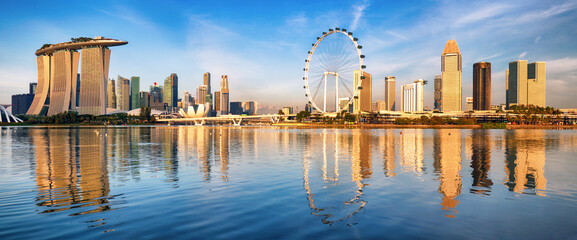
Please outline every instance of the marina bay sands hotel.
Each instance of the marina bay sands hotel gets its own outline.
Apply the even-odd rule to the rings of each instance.
[[[76,111],[80,114],[102,115],[106,113],[107,86],[110,57],[111,50],[107,47],[124,45],[129,42],[101,37],[93,38],[74,38],[69,42],[54,44],[46,44],[35,52],[37,56],[38,80],[36,92],[31,105],[26,114],[31,115],[53,115],[67,111]],[[81,61],[81,70],[78,78],[79,57]],[[81,50],[81,55],[77,50]]]

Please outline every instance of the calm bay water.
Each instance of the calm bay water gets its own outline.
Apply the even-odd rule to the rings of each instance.
[[[319,238],[332,239],[370,238],[577,239],[577,130],[529,130],[387,129],[301,129],[238,127],[74,127],[70,128],[22,127],[1,127],[0,132],[0,239],[122,238],[269,239]]]

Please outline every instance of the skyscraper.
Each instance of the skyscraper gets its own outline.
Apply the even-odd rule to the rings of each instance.
[[[217,115],[219,115],[221,110],[221,92],[219,91],[215,91],[214,98],[214,110],[215,110]]]
[[[506,103],[508,108],[512,105],[533,105],[542,107],[546,107],[546,85],[545,66],[545,62],[536,62],[528,64],[526,60],[518,60],[509,63],[509,69],[506,73],[507,77],[506,89]]]
[[[101,46],[82,49],[81,64],[81,87],[78,112],[82,114],[101,115],[106,113],[106,108],[105,104],[107,91],[106,90],[106,82],[108,78],[108,74],[110,58],[110,51],[107,47]]]
[[[392,76],[389,76],[385,77],[385,110],[390,111],[394,111],[395,109],[395,97],[396,99],[395,92],[395,87],[396,77]]]
[[[69,42],[54,44],[46,44],[35,52],[37,56],[38,79],[38,83],[33,102],[27,112],[30,115],[46,114],[51,115],[70,110],[76,110],[78,105],[79,113],[103,114],[106,107],[106,93],[109,57],[110,51],[106,46],[114,46],[127,44],[127,42],[100,37],[95,37],[94,39],[86,38],[73,39]],[[84,87],[78,90],[78,64],[79,56],[78,49],[82,49],[81,63],[82,69],[81,68],[82,77],[81,82]],[[99,112],[92,111],[97,103]]]
[[[212,92],[211,89],[211,74],[209,72],[205,72],[207,73],[204,73],[203,78],[203,84],[207,86],[207,90],[209,94]]]
[[[363,71],[361,77],[361,70],[354,70],[354,81],[353,86],[358,88],[360,90],[358,96],[355,97],[353,104],[354,113],[371,112],[372,94],[372,75]]]
[[[423,85],[425,81],[422,79],[417,79],[414,83],[402,85],[401,92],[401,111],[406,112],[423,111]]]
[[[115,83],[117,82],[113,79],[109,79],[108,81],[107,92],[108,90],[107,103],[107,108],[111,108],[115,109],[117,106],[117,101],[116,103],[117,97],[116,92],[116,88]]]
[[[165,79],[164,86],[163,103],[167,104],[167,106],[173,108],[177,107],[178,97],[178,77],[176,73],[172,73],[170,76]]]
[[[182,108],[187,109],[188,109],[188,106],[190,106],[194,104],[194,101],[190,93],[186,91],[184,91],[182,101]]]
[[[435,75],[434,82],[434,109],[440,110],[441,106],[441,92],[442,80],[441,75]]]
[[[491,102],[491,63],[487,62],[478,62],[473,65],[473,110],[490,110]]]
[[[140,108],[141,104],[140,97],[140,77],[138,76],[132,76],[131,79],[131,98],[130,109],[136,109]]]
[[[155,82],[150,88],[149,99],[149,106],[153,109],[164,111],[163,96],[163,86],[159,85]]]
[[[226,75],[222,75],[221,78],[221,83],[220,102],[221,115],[227,115],[229,112],[229,89],[228,76]]]
[[[457,45],[456,40],[448,40],[441,57],[442,62],[441,63],[442,78],[441,89],[441,111],[462,111],[462,98],[461,94],[462,84],[462,59],[461,54]]]
[[[243,109],[245,114],[250,115],[257,115],[257,105],[256,101],[246,101],[248,102],[243,102]]]
[[[206,85],[200,85],[196,90],[196,104],[202,104],[206,103],[206,97],[208,90]]]
[[[140,99],[141,107],[150,107],[150,93],[145,91],[141,91],[139,95],[140,95]]]
[[[244,110],[243,109],[242,102],[230,102],[230,113],[234,115],[238,115],[243,114]]]
[[[126,111],[130,110],[130,80],[119,75],[118,74],[117,83],[117,101],[116,105],[117,109],[122,110],[126,110]]]

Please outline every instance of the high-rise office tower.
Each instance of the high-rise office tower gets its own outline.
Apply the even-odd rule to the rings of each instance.
[[[434,109],[440,110],[441,106],[441,92],[442,80],[441,75],[435,75],[434,82]]]
[[[169,77],[166,78],[164,84],[163,103],[164,103],[169,107],[173,108],[177,107],[178,97],[178,77],[176,73],[172,73]]]
[[[222,75],[221,78],[221,83],[220,102],[220,107],[221,115],[225,115],[229,113],[229,89],[228,76],[226,75]]]
[[[184,91],[182,101],[182,108],[187,109],[188,109],[188,106],[190,106],[194,104],[193,98],[192,97],[190,93],[186,91]]]
[[[37,87],[37,83],[29,83],[29,94],[35,94],[36,92]]]
[[[220,114],[221,108],[221,92],[219,91],[215,91],[214,96],[214,107],[213,109],[217,112],[215,113]]]
[[[491,102],[491,63],[487,62],[478,62],[473,65],[473,110],[490,110]]]
[[[361,70],[354,70],[354,75],[353,86],[358,88],[360,90],[358,96],[355,96],[355,99],[353,101],[353,105],[354,113],[371,112],[372,94],[372,75],[363,71],[361,76]]]
[[[149,106],[153,109],[163,111],[165,110],[163,102],[163,86],[159,85],[155,82],[150,88],[149,99]]]
[[[392,76],[386,76],[385,79],[385,110],[390,111],[394,111],[395,109],[395,97],[396,99],[395,92],[395,87],[396,77]]]
[[[27,112],[30,115],[46,114],[51,115],[70,110],[78,110],[82,114],[104,114],[106,109],[107,81],[109,57],[110,51],[106,46],[114,46],[127,44],[127,42],[100,37],[96,37],[92,39],[81,40],[75,39],[71,42],[46,45],[36,51],[38,72],[38,81],[37,90],[32,103]],[[78,90],[78,63],[79,57],[82,61],[81,68],[81,80],[82,87]],[[82,56],[76,51],[81,48]]]
[[[115,109],[117,106],[117,101],[116,103],[117,97],[116,92],[116,88],[115,83],[117,82],[113,79],[109,79],[108,81],[107,92],[108,90],[107,103],[107,108],[111,108]]]
[[[200,85],[196,90],[196,104],[202,104],[206,103],[206,96],[208,92],[208,87],[205,85]]]
[[[461,94],[462,84],[462,59],[461,54],[457,45],[456,40],[448,40],[441,57],[442,62],[441,63],[442,78],[441,89],[441,111],[462,111],[462,98]]]
[[[422,79],[417,79],[414,83],[402,85],[401,92],[401,111],[405,112],[422,111],[424,106],[423,102],[423,86],[425,81]]]
[[[230,113],[234,115],[238,115],[243,114],[244,110],[243,109],[242,102],[230,102]]]
[[[542,107],[546,107],[546,85],[545,66],[545,62],[536,62],[527,64],[527,60],[519,60],[509,63],[509,70],[507,71],[506,96],[506,100],[507,108],[513,105],[533,105]]]
[[[117,83],[117,109],[122,110],[126,110],[126,111],[130,110],[130,80],[119,75],[118,74]]]
[[[140,95],[140,99],[141,107],[150,107],[150,93],[145,91],[141,91],[139,95]]]
[[[211,74],[209,72],[205,72],[207,73],[204,73],[203,78],[203,84],[207,86],[207,90],[209,94],[210,93],[212,92],[211,89]]]
[[[140,97],[140,77],[138,76],[132,76],[131,79],[131,98],[130,109],[136,109],[140,108],[141,104]]]
[[[257,102],[255,101],[246,101],[248,102],[243,102],[243,109],[245,114],[250,115],[257,115]]]

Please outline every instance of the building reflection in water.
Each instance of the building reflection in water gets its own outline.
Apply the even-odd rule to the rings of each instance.
[[[400,135],[401,148],[400,146],[401,165],[405,171],[411,172],[422,173],[424,169],[423,158],[423,129],[404,129]]]
[[[356,129],[343,135],[340,130],[323,129],[319,133],[315,131],[306,133],[299,137],[298,141],[304,143],[303,164],[303,182],[310,208],[313,215],[321,217],[321,223],[331,224],[343,221],[350,218],[363,209],[367,202],[363,198],[363,188],[368,184],[364,181],[372,176],[371,158],[371,135],[368,131]],[[344,166],[351,166],[349,179],[348,172]]]
[[[35,147],[36,167],[36,181],[38,190],[37,205],[47,208],[40,213],[53,212],[76,209],[78,210],[69,215],[78,215],[105,211],[111,209],[108,198],[110,189],[106,161],[106,130],[98,129],[52,129],[30,128],[32,143]]]
[[[545,131],[541,130],[526,130],[507,131],[505,134],[506,143],[505,154],[505,169],[507,178],[505,182],[509,190],[517,193],[534,194],[541,196],[545,195],[546,186],[547,180],[544,174],[545,156]]]
[[[458,212],[456,208],[460,202],[455,198],[460,196],[462,184],[460,173],[461,167],[461,154],[462,150],[461,137],[461,129],[438,129],[433,133],[434,143],[434,164],[435,172],[439,173],[440,177],[440,182],[439,191],[443,197],[441,205],[443,210],[447,211],[446,217],[455,217]]]
[[[389,177],[393,177],[396,175],[395,170],[395,131],[390,129],[387,129],[379,138],[381,142],[380,145],[382,148],[384,152],[384,170],[385,176]]]
[[[215,148],[217,149],[216,154],[218,155],[218,159],[220,166],[221,177],[223,181],[228,181],[228,174],[229,152],[229,133],[230,129],[224,127],[218,128],[215,132],[215,136],[217,139],[215,142]]]
[[[486,131],[478,129],[474,129],[472,132],[472,140],[471,145],[472,151],[471,160],[472,176],[473,180],[472,187],[470,190],[471,193],[486,195],[490,195],[491,189],[493,182],[488,176],[490,170],[491,164],[491,138],[490,134]]]

